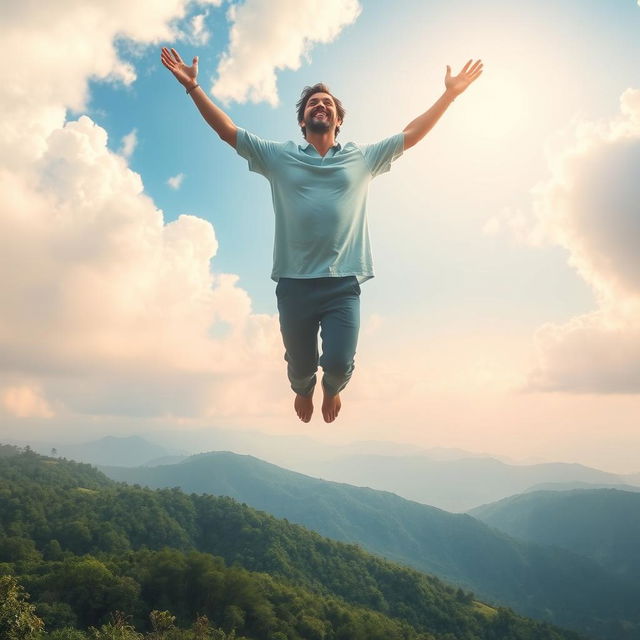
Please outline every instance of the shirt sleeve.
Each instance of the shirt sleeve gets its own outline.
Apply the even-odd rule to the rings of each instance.
[[[390,170],[392,162],[402,155],[404,147],[404,133],[400,133],[375,143],[360,146],[361,151],[373,177],[375,177]]]
[[[248,161],[248,165],[250,170],[265,176],[269,177],[270,170],[282,144],[274,141],[265,140],[239,127],[237,133],[236,150],[239,155]]]

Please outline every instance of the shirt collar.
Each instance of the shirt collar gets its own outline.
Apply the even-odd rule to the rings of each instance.
[[[305,153],[314,152],[319,155],[316,148],[308,141],[305,146],[299,145],[299,149],[305,152]],[[337,142],[331,147],[330,147],[329,151],[334,151],[334,153],[338,152],[341,148],[341,143]]]

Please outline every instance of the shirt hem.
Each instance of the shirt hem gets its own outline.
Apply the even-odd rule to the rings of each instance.
[[[346,277],[353,276],[357,277],[359,283],[362,283],[376,276],[373,272],[364,272],[366,273],[349,271],[347,272],[338,272],[310,274],[276,274],[274,273],[270,276],[273,281],[278,282],[280,278],[305,279],[340,277]]]

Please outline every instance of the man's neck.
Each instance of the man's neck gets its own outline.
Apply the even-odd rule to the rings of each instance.
[[[336,145],[334,131],[323,133],[314,133],[307,130],[306,141],[313,145],[321,156],[325,156],[329,149]]]

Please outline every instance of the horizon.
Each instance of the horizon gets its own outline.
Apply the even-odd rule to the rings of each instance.
[[[640,475],[639,467],[626,471],[602,468],[573,461],[554,459],[514,458],[485,451],[474,451],[453,447],[422,447],[413,443],[388,440],[356,440],[340,442],[331,442],[319,440],[308,434],[269,434],[258,431],[247,430],[243,432],[244,436],[255,435],[266,436],[269,440],[282,441],[298,439],[333,449],[336,456],[347,455],[379,456],[393,458],[424,458],[439,462],[447,462],[472,459],[488,459],[495,460],[509,466],[576,465],[622,477]],[[96,444],[108,439],[119,441],[130,439],[137,440],[165,449],[168,455],[182,455],[187,458],[204,454],[226,452],[236,455],[249,456],[276,466],[288,469],[287,462],[270,460],[269,453],[250,453],[251,445],[245,444],[219,448],[206,448],[213,445],[193,446],[184,449],[162,441],[162,437],[185,435],[202,435],[202,430],[186,431],[173,431],[163,430],[158,432],[117,434],[106,433],[87,440],[68,434],[64,437],[51,440],[32,440],[12,437],[4,439],[0,444],[7,444],[20,447],[49,447],[82,446]],[[366,451],[368,447],[395,445],[406,452],[374,453]],[[237,435],[239,431],[217,428],[218,432]],[[448,456],[438,459],[437,454]],[[298,468],[297,473],[306,473]]]
[[[0,278],[0,439],[31,440],[152,434],[165,428],[188,435],[218,428],[276,436],[302,436],[333,445],[371,440],[424,448],[460,449],[500,458],[578,464],[618,474],[639,473],[640,425],[640,187],[635,175],[640,157],[640,87],[637,71],[640,0],[547,2],[404,0],[393,8],[357,0],[327,0],[319,13],[314,2],[298,2],[294,12],[285,0],[143,0],[132,13],[127,3],[85,12],[79,7],[21,6],[1,12],[0,33],[21,64],[0,69],[0,104],[5,115],[0,132],[0,252],[5,262]],[[205,124],[189,96],[159,60],[161,46],[175,47],[186,62],[198,55],[201,87],[242,127],[267,139],[302,141],[294,107],[302,87],[323,79],[347,109],[338,141],[374,142],[398,132],[442,95],[446,64],[456,74],[468,59],[483,59],[484,74],[459,96],[425,139],[398,159],[389,173],[372,182],[367,204],[376,277],[362,285],[362,324],[353,378],[342,396],[343,408],[336,422],[324,424],[319,407],[308,425],[297,420],[286,373],[271,270],[273,221],[269,186]]]

